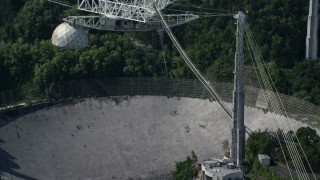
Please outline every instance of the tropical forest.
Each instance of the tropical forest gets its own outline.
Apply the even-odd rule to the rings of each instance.
[[[55,82],[76,79],[105,78],[120,77],[195,78],[182,59],[167,35],[164,36],[163,46],[161,45],[159,36],[157,32],[110,32],[94,30],[90,30],[89,37],[90,44],[87,48],[75,50],[64,49],[56,47],[51,44],[51,35],[55,28],[61,23],[63,18],[72,15],[84,14],[78,11],[73,0],[63,0],[58,1],[72,6],[67,7],[44,0],[1,0],[0,5],[1,12],[0,21],[0,90],[17,88],[28,95],[44,95],[45,89]],[[252,0],[181,0],[175,2],[174,9],[201,15],[199,19],[172,29],[177,38],[200,70],[210,81],[232,82],[233,76],[233,65],[235,49],[235,19],[231,17],[215,17],[201,16],[202,14],[216,12],[233,13],[240,10],[246,13],[248,22],[253,32],[260,49],[262,56],[266,62],[278,91],[319,105],[320,97],[319,64],[317,60],[305,60],[305,45],[309,2],[301,0],[289,0],[285,1],[271,0],[256,1]],[[254,71],[249,55],[245,53],[245,67],[247,73]],[[167,72],[164,67],[163,58],[167,61]],[[253,77],[252,84],[256,84]]]

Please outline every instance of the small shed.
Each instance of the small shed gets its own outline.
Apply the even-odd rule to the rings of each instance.
[[[268,155],[262,154],[258,154],[258,157],[261,164],[265,166],[270,166],[270,157]]]

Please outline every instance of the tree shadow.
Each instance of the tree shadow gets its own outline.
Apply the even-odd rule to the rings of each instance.
[[[8,124],[28,114],[44,109],[50,107],[56,103],[50,102],[46,102],[48,103],[43,103],[27,106],[16,107],[14,108],[1,111],[0,112],[0,127],[6,126]],[[58,104],[57,102],[56,104]]]
[[[15,170],[18,169],[21,167],[16,163],[14,161],[16,158],[2,148],[1,145],[6,142],[0,138],[0,175],[9,175],[26,180],[36,180],[36,179],[26,175],[20,173]],[[7,177],[10,178],[12,177]]]

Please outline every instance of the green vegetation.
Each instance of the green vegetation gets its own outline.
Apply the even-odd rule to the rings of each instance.
[[[252,165],[250,172],[245,175],[247,179],[252,180],[256,179],[267,180],[282,180],[287,179],[278,175],[273,169],[269,169],[269,168],[262,165],[261,164],[258,159],[255,159]]]
[[[50,3],[46,0],[2,0],[0,6],[0,90],[18,87],[29,95],[45,96],[45,92],[56,81],[85,78],[97,78],[127,76],[142,76],[165,77],[166,73],[162,61],[165,54],[170,77],[185,78],[194,77],[166,35],[164,40],[165,44],[163,52],[160,43],[157,32],[139,33],[115,33],[90,30],[90,40],[91,46],[80,50],[67,50],[54,47],[51,43],[51,35],[55,27],[62,22],[62,17],[84,13],[75,10]],[[312,61],[304,60],[306,31],[308,10],[308,1],[300,0],[289,0],[285,1],[271,0],[256,1],[252,0],[225,1],[217,0],[181,0],[174,2],[194,7],[180,6],[174,5],[174,9],[197,12],[201,11],[212,12],[213,10],[203,8],[222,9],[232,11],[244,10],[248,15],[248,21],[256,37],[257,42],[260,46],[261,52],[269,67],[274,81],[280,92],[298,97],[320,105],[320,98],[319,94],[320,84],[318,73],[319,61]],[[235,40],[234,36],[235,30],[234,19],[230,17],[212,17],[200,19],[173,29],[176,36],[198,67],[210,80],[219,81],[233,81],[233,64]],[[246,55],[246,67],[251,67],[251,60]],[[74,4],[74,0],[59,0],[69,4]],[[194,8],[196,6],[204,9]]]
[[[222,142],[222,148],[223,152],[229,152],[230,150],[229,142],[230,141],[226,140]]]
[[[253,164],[256,159],[258,154],[268,154],[270,155],[272,147],[271,140],[271,135],[266,131],[262,132],[258,131],[259,132],[253,132],[249,137],[246,142],[246,158],[248,162],[248,163]]]
[[[320,173],[320,155],[319,157],[320,151],[320,138],[317,134],[315,130],[310,128],[311,127],[302,127],[297,130],[296,135],[299,141],[300,142],[306,156],[307,157],[304,157],[300,147],[298,149],[305,167],[310,173],[310,169],[307,161],[307,159],[310,164],[313,171],[314,172]],[[284,150],[289,166],[293,167],[293,163],[291,158],[289,157],[288,150],[286,146],[284,146]],[[285,163],[285,159],[282,153],[279,153],[279,160],[284,163]],[[281,140],[284,137],[280,137]],[[297,142],[297,139],[295,139],[295,142]]]
[[[284,148],[285,158],[282,152],[280,148],[276,153],[272,145],[272,136],[268,131],[260,132],[253,132],[249,137],[246,142],[246,157],[247,161],[250,165],[250,171],[245,175],[251,179],[255,179],[260,177],[265,178],[277,179],[281,179],[275,172],[272,167],[269,168],[262,166],[258,159],[257,154],[266,154],[272,157],[276,154],[278,154],[279,160],[281,164],[286,164],[285,159],[286,158],[290,167],[293,168],[292,160],[289,156],[288,150],[284,142],[281,130],[278,131],[279,138],[283,148]],[[302,127],[297,130],[296,135],[303,148],[306,158],[305,158],[302,152],[300,147],[297,145],[300,155],[308,172],[311,172],[306,160],[307,159],[309,162],[313,171],[313,172],[320,173],[320,138],[314,130],[309,127]],[[295,140],[296,144],[298,141],[296,138]],[[292,133],[291,131],[287,133]]]
[[[282,179],[274,170],[270,169],[267,167],[262,166],[258,159],[258,154],[266,154],[270,155],[271,154],[273,149],[272,146],[271,136],[269,132],[265,131],[262,132],[260,131],[256,132],[253,132],[249,137],[246,142],[246,159],[247,161],[250,165],[250,170],[246,173],[246,177],[249,179],[260,179],[277,180]]]
[[[173,179],[178,180],[191,180],[195,177],[196,177],[198,173],[197,164],[197,157],[193,151],[192,150],[192,154],[190,159],[189,155],[185,161],[177,162],[176,163],[176,167],[172,174],[173,174]]]
[[[266,154],[273,158],[278,155],[280,163],[286,164],[283,154],[281,149],[275,148],[273,139],[275,138],[274,135],[269,132],[265,131],[257,131],[251,133],[246,142],[246,147],[245,151],[246,155],[246,160],[249,165],[249,169],[245,175],[247,179],[256,179],[277,180],[286,179],[277,174],[275,170],[276,166],[272,166],[266,167],[260,164],[258,157],[258,154]],[[320,138],[315,131],[309,127],[302,127],[297,130],[296,135],[298,139],[295,139],[296,144],[299,141],[304,150],[306,157],[305,159],[300,147],[297,146],[300,152],[299,153],[303,161],[307,171],[311,172],[306,160],[307,159],[311,166],[313,172],[318,173],[320,172]],[[192,153],[192,157],[187,156],[187,160],[179,162],[176,162],[176,168],[173,174],[174,179],[191,179],[197,175],[197,170],[196,166],[197,158],[193,151]],[[293,168],[293,164],[283,139],[281,130],[278,131],[279,138],[283,148],[290,167]],[[222,144],[223,151],[228,152],[229,146],[228,140],[224,140]],[[293,133],[292,131],[287,133]],[[273,164],[275,162],[270,162]]]

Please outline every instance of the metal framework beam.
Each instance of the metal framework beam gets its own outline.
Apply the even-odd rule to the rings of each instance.
[[[131,20],[122,19],[118,20],[106,18],[105,16],[70,16],[66,18],[63,20],[71,24],[75,24],[80,26],[99,30],[114,31],[146,31],[162,29],[161,21],[160,20],[157,16],[151,17],[148,21],[144,23]],[[166,15],[164,16],[166,21],[170,27],[172,27],[180,25],[194,20],[199,18],[199,16],[191,14],[174,14],[172,15]]]
[[[160,1],[152,0],[78,0],[78,4],[77,8],[80,10],[99,14],[103,15],[108,18],[115,19],[124,19],[142,22],[145,22],[154,16],[155,12],[153,8],[154,2],[158,8],[161,9],[165,8],[169,4],[171,3],[170,0],[158,0]]]

